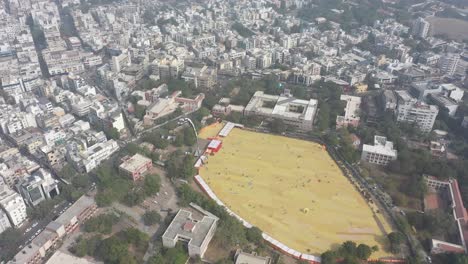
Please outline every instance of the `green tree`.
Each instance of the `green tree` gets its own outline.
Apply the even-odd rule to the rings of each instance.
[[[182,167],[180,172],[180,176],[185,179],[189,179],[190,177],[194,176],[196,171],[194,167],[195,161],[194,157],[191,155],[186,155],[183,160],[183,162]]]
[[[151,264],[164,264],[166,263],[164,257],[160,254],[156,254],[155,256],[151,257],[148,263]]]
[[[335,264],[337,259],[337,256],[335,252],[330,250],[321,254],[321,263],[324,264]]]
[[[253,36],[254,34],[251,30],[247,28],[242,24],[238,22],[237,22],[233,24],[232,27],[233,30],[237,31],[238,34],[243,37],[246,38]]]
[[[32,219],[37,220],[47,219],[45,218],[50,217],[50,213],[53,209],[53,208],[59,201],[60,197],[55,197],[54,199],[50,200],[46,200],[42,202],[34,207],[28,207],[26,211],[27,211],[27,215]]]
[[[170,264],[168,263],[179,264],[185,264],[186,260],[187,262],[188,257],[183,247],[179,245],[176,246],[176,247],[168,249],[167,250],[164,254],[165,262],[165,263]]]
[[[357,248],[356,243],[352,241],[345,241],[341,246],[339,250],[341,255],[344,256],[356,256],[356,252]]]
[[[119,218],[110,212],[109,214],[104,214],[93,217],[89,219],[84,223],[83,227],[85,232],[97,232],[103,234],[110,234],[112,230],[112,226],[118,222]]]
[[[71,252],[75,255],[81,258],[89,254],[88,253],[87,241],[80,236],[75,243],[76,244],[72,247]]]
[[[112,139],[116,140],[120,139],[120,134],[118,130],[116,128],[112,127],[113,128],[108,128],[104,129],[104,132],[106,136],[108,139]]]
[[[146,107],[142,106],[138,104],[134,105],[134,114],[137,119],[142,120],[144,116],[146,113]]]
[[[7,228],[7,229],[3,231],[0,235],[0,246],[1,248],[5,248],[12,245],[16,245],[20,240],[22,236],[21,237],[21,233],[19,230],[11,228]]]
[[[66,163],[58,173],[58,175],[60,178],[69,179],[73,178],[78,173],[76,170],[70,163]]]
[[[202,107],[197,111],[196,111],[194,115],[196,120],[200,121],[205,117],[209,115],[210,115],[210,111],[206,107]]]
[[[74,188],[80,188],[85,189],[83,188],[88,188],[90,184],[90,179],[88,175],[86,174],[78,174],[80,175],[76,175],[71,181],[72,184]]]
[[[160,188],[160,180],[161,182],[159,175],[154,174],[150,174],[146,176],[145,176],[143,188],[146,196],[150,196],[154,195],[159,192]]]
[[[179,133],[176,136],[176,137],[174,141],[173,145],[177,147],[181,147],[184,143],[184,135]]]
[[[185,127],[183,134],[184,144],[188,146],[193,146],[196,142],[197,141],[196,136],[192,128],[187,127],[186,129]]]
[[[117,237],[113,236],[102,241],[102,242],[97,249],[96,253],[99,258],[103,260],[107,263],[120,263],[120,260],[127,258],[128,252],[128,244],[120,240]]]
[[[329,128],[330,124],[330,108],[327,103],[322,103],[324,104],[320,104],[317,121],[317,129],[320,131],[324,131]]]
[[[356,250],[356,255],[359,259],[366,260],[370,257],[372,253],[372,248],[367,245],[363,244],[359,244]]]
[[[144,215],[143,216],[143,221],[145,225],[150,226],[156,224],[160,222],[161,218],[160,214],[155,210],[151,210],[153,211],[146,211]]]
[[[402,233],[398,232],[392,232],[387,235],[387,237],[390,243],[390,251],[396,254],[400,252],[400,247],[401,245],[404,241],[404,236]]]
[[[246,237],[248,241],[257,245],[263,243],[262,231],[257,227],[254,226],[254,227],[246,229]]]
[[[123,203],[128,206],[130,207],[135,206],[140,204],[144,201],[145,197],[145,193],[140,190],[139,190],[134,189],[129,192],[123,197]]]

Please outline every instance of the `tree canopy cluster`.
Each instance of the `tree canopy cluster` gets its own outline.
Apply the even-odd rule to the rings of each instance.
[[[318,98],[319,108],[317,115],[317,130],[321,132],[325,131],[330,128],[334,127],[336,123],[336,117],[343,112],[345,106],[345,102],[341,101],[342,88],[336,84],[331,82],[325,82],[321,81],[313,85],[315,95]]]
[[[332,146],[339,147],[340,152],[345,160],[350,163],[354,163],[360,159],[360,155],[358,151],[354,146],[351,136],[347,128],[342,128],[335,132],[330,132],[325,135],[324,138],[327,143]]]
[[[187,260],[189,257],[186,251],[180,242],[173,248],[163,248],[162,247],[161,252],[159,252],[149,259],[148,264],[185,264]]]
[[[144,254],[148,246],[149,236],[135,228],[128,228],[114,235],[104,239],[101,235],[96,235],[87,239],[82,236],[78,238],[75,244],[69,250],[78,257],[83,257],[87,255],[92,256],[107,263],[114,264],[119,264],[123,263],[130,264],[134,264],[141,263]],[[133,250],[132,251],[128,250],[130,246]]]
[[[142,138],[143,141],[150,143],[159,149],[164,149],[168,147],[170,143],[167,139],[163,138],[163,135],[158,131],[153,131],[155,132],[148,133],[143,135]]]
[[[7,262],[13,258],[17,252],[21,241],[22,235],[22,233],[17,229],[11,228],[9,228],[5,230],[0,234],[0,262],[3,261]]]
[[[89,189],[91,182],[90,176],[88,174],[78,173],[72,165],[67,162],[58,173],[59,177],[69,181],[72,185],[62,185],[61,192],[60,196],[69,202],[73,203],[85,193]]]
[[[146,211],[143,216],[143,221],[145,225],[149,226],[154,225],[160,222],[161,220],[161,215],[156,210],[152,210],[150,211]]]
[[[194,166],[195,162],[195,158],[191,154],[187,155],[180,151],[176,151],[171,154],[169,158],[166,162],[166,166],[167,172],[169,177],[174,178],[178,178],[187,180],[194,176],[196,172]]]
[[[212,200],[195,191],[188,185],[185,184],[180,186],[177,190],[178,195],[181,206],[187,206],[191,202],[196,203],[208,211],[220,218],[219,225],[215,234],[215,238],[218,244],[224,248],[229,249],[236,245],[240,246],[245,245],[249,242],[258,245],[264,242],[261,238],[261,233],[260,229],[253,227],[255,228],[248,229],[243,226],[241,222],[227,213],[224,208],[218,205]]]
[[[85,232],[95,232],[103,234],[110,234],[112,230],[112,226],[119,221],[119,217],[112,213],[107,213],[109,214],[102,214],[91,218],[86,221],[83,226]]]
[[[346,241],[340,245],[340,247],[336,250],[331,250],[324,252],[321,256],[321,263],[326,264],[335,264],[339,260],[343,260],[339,263],[352,264],[358,264],[365,260],[369,258],[373,252],[378,251],[378,246],[373,246],[371,247],[365,244],[361,244],[357,245],[354,241]]]
[[[159,160],[159,154],[155,152],[150,151],[146,148],[138,145],[135,143],[128,143],[122,151],[121,154],[124,155],[128,155],[132,156],[138,153],[146,157],[150,158],[154,162],[153,163]],[[153,142],[157,144],[161,147],[166,147],[167,145],[165,144],[168,144],[166,140],[159,140],[157,135],[154,134],[144,135],[143,140],[152,144],[153,144]],[[157,147],[156,144],[155,147]]]
[[[105,163],[99,167],[95,173],[98,186],[98,192],[95,199],[98,206],[108,206],[115,202],[121,202],[129,206],[134,206],[140,204],[147,197],[155,194],[159,191],[160,185],[160,176],[153,174],[146,175],[142,181],[134,183],[133,181],[124,176],[121,176],[115,167],[108,163]]]
[[[443,238],[448,241],[450,237],[456,237],[458,232],[457,225],[452,215],[449,214],[441,210],[432,210],[423,214],[416,212],[409,212],[405,215],[407,215],[408,222],[418,230],[418,236],[422,241],[426,241],[435,237]]]
[[[245,38],[251,37],[252,36],[256,34],[242,24],[238,22],[236,22],[232,25],[232,29],[238,32],[238,34]]]

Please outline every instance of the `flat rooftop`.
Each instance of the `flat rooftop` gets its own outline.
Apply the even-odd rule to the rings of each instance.
[[[395,157],[397,156],[397,152],[393,147],[393,142],[389,141],[384,137],[379,136],[375,136],[374,141],[374,145],[370,145],[364,144],[363,147],[363,151],[372,153],[376,153],[388,156],[392,156]]]
[[[214,217],[205,216],[199,221],[192,218],[192,213],[188,211],[184,210],[179,210],[179,211],[163,235],[163,238],[168,238],[172,240],[176,239],[177,237],[181,237],[190,240],[189,244],[199,247],[202,245],[208,234],[210,230],[216,223],[218,219],[212,218]]]
[[[91,206],[95,205],[95,200],[90,197],[84,195],[79,199],[72,205],[61,215],[54,221],[65,226],[70,223],[73,218],[78,216],[86,209]]]
[[[348,102],[347,103],[345,109],[345,113],[344,117],[347,118],[358,118],[358,111],[360,107],[361,103],[361,98],[356,96],[342,95],[341,94],[340,100]]]
[[[140,168],[149,162],[152,162],[152,160],[138,153],[133,156],[120,165],[119,168],[127,171],[132,172]]]
[[[411,96],[406,90],[397,90],[399,91],[395,91],[395,92],[398,97],[406,102],[413,100],[416,101],[416,99]]]
[[[242,252],[238,254],[235,264],[269,264],[270,262],[270,258],[268,257],[262,257],[255,254],[245,253],[246,252]]]
[[[257,91],[251,99],[248,104],[245,108],[245,111],[253,111],[258,112],[263,114],[280,116],[288,118],[292,118],[296,119],[300,118],[304,120],[312,120],[314,116],[318,104],[317,100],[313,99],[307,100],[303,100],[283,95],[278,96],[274,95],[265,94],[261,91]]]

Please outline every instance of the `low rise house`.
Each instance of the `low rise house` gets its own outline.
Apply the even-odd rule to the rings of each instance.
[[[380,136],[375,136],[374,141],[374,145],[370,145],[364,144],[361,157],[361,160],[371,163],[379,165],[387,165],[389,162],[397,159],[397,151],[393,147],[393,142],[387,141],[386,137]]]
[[[123,158],[123,162],[119,167],[119,171],[126,176],[130,178],[134,181],[141,179],[144,174],[148,172],[152,167],[152,160],[138,153],[129,158],[128,156]]]
[[[174,218],[162,237],[163,245],[165,247],[171,248],[175,247],[178,241],[188,242],[188,253],[190,257],[197,256],[203,257],[209,243],[213,237],[217,226],[218,218],[212,215],[204,215],[201,220],[197,220],[192,216],[192,212],[181,209]]]

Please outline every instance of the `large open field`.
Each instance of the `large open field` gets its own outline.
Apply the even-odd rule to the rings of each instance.
[[[358,243],[365,243],[371,246],[378,245],[380,249],[384,248],[384,231],[391,232],[386,222],[379,227],[371,210],[365,201],[343,174],[325,150],[319,144],[278,136],[256,133],[234,128],[229,136],[223,139],[223,148],[215,155],[209,157],[208,163],[201,169],[200,174],[210,186],[217,196],[231,209],[246,220],[289,247],[305,253],[318,254],[346,240],[352,240]],[[379,257],[390,255],[381,250],[372,256]],[[207,137],[202,133],[201,137]]]

